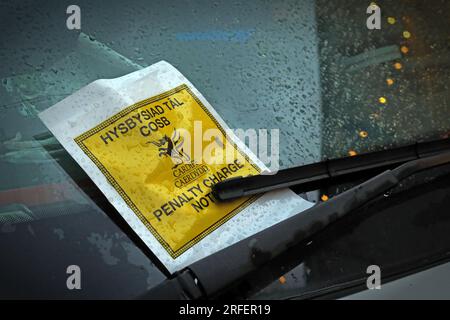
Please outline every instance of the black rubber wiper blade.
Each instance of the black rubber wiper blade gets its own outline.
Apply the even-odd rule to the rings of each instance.
[[[212,191],[215,197],[220,200],[229,200],[244,196],[248,196],[273,190],[286,187],[295,187],[295,191],[298,193],[319,189],[322,185],[335,184],[357,179],[374,172],[379,172],[407,162],[425,157],[445,151],[450,150],[450,138],[439,140],[417,143],[397,148],[336,159],[329,160],[312,164],[281,170],[272,175],[263,175],[233,178],[225,180],[214,185]]]
[[[450,150],[439,154],[421,159],[410,161],[392,170],[388,170],[363,183],[348,190],[325,202],[304,211],[237,243],[192,264],[141,297],[149,299],[193,299],[210,298],[222,293],[245,277],[268,263],[289,249],[303,242],[335,221],[395,187],[400,181],[417,172],[450,163]]]

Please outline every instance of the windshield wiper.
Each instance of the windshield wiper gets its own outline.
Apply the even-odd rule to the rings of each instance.
[[[445,164],[450,163],[450,152],[446,151],[433,156],[407,162],[391,170],[387,170],[369,180],[346,191],[329,200],[302,212],[256,234],[192,264],[188,267],[176,273],[170,278],[140,297],[146,299],[203,299],[213,297],[224,292],[228,288],[242,280],[246,276],[257,270],[296,245],[304,241],[342,217],[393,188],[402,180],[415,173]]]
[[[300,193],[318,189],[323,185],[337,184],[349,181],[354,181],[359,178],[363,178],[367,176],[373,176],[377,173],[412,160],[415,160],[448,150],[450,151],[450,139],[443,139],[433,141],[417,143],[397,148],[325,161],[297,167],[281,170],[272,175],[262,175],[243,177],[238,177],[225,180],[213,186],[212,192],[215,197],[220,200],[229,200],[244,196],[248,196],[273,190],[286,187],[294,187],[296,193]]]

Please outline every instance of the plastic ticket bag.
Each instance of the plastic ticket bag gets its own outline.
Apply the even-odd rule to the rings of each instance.
[[[84,170],[117,210],[170,272],[174,272],[190,264],[310,207],[311,203],[304,200],[288,189],[271,192],[262,195],[225,202],[218,202],[210,193],[212,185],[226,178],[258,174],[266,170],[264,164],[234,135],[213,108],[193,85],[177,70],[166,62],[162,61],[151,66],[116,79],[95,81],[40,114],[40,118],[59,141]],[[216,148],[215,152],[203,152],[211,146],[211,138],[219,145],[227,147],[225,162],[225,148]],[[202,133],[215,132],[206,140],[199,131],[199,125]],[[199,154],[203,157],[201,162],[193,154]]]

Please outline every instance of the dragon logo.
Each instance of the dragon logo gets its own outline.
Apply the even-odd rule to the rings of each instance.
[[[166,134],[161,139],[154,141],[150,141],[146,143],[152,144],[158,147],[159,153],[159,157],[170,157],[175,164],[172,168],[173,169],[184,163],[190,163],[190,157],[183,150],[184,139],[175,128],[170,138]]]

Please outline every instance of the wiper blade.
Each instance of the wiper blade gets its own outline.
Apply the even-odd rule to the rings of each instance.
[[[329,225],[347,214],[388,191],[397,185],[400,181],[417,172],[450,163],[450,150],[439,154],[421,159],[410,161],[392,170],[388,170],[363,183],[348,190],[327,201],[302,212],[233,245],[192,264],[141,297],[151,299],[197,299],[214,297],[271,261],[289,249],[306,240]]]
[[[247,196],[270,191],[280,188],[291,187],[295,187],[295,191],[298,193],[319,189],[322,185],[334,184],[356,179],[367,173],[380,172],[409,161],[418,159],[442,152],[450,149],[450,139],[442,139],[433,141],[414,144],[392,149],[336,159],[316,163],[282,170],[272,175],[263,175],[243,177],[238,177],[225,180],[214,185],[212,191],[215,197],[220,200],[229,200],[243,196]]]

